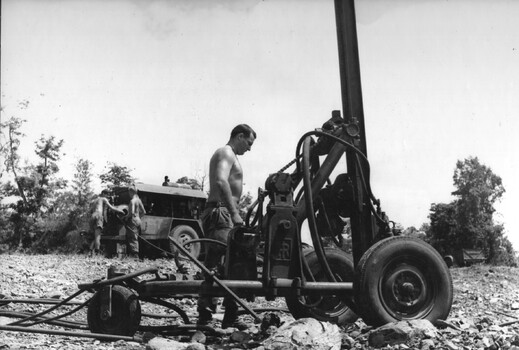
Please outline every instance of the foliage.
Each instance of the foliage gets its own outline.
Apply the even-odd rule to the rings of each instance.
[[[9,219],[12,224],[12,236],[7,235],[6,240],[13,242],[16,238],[19,249],[31,245],[33,241],[38,240],[44,233],[43,228],[46,217],[50,214],[58,193],[66,186],[66,181],[55,176],[59,170],[57,163],[61,156],[61,148],[63,144],[63,140],[58,141],[53,137],[46,138],[42,136],[36,143],[35,153],[41,159],[36,165],[20,166],[18,154],[11,154],[20,144],[20,139],[11,139],[10,143],[16,147],[8,147],[9,153],[6,158],[11,159],[9,166],[14,178],[16,187],[8,183],[3,186],[4,193],[9,196],[20,198],[8,205],[10,212]],[[23,135],[18,131],[19,136]],[[16,123],[11,125],[21,125]]]
[[[88,228],[88,221],[90,213],[89,207],[94,195],[91,188],[92,178],[92,163],[84,159],[79,159],[75,166],[71,190],[59,194],[52,209],[46,219],[42,230],[44,233],[39,239],[37,243],[32,246],[34,252],[41,253],[46,253],[57,247],[64,247],[67,233],[74,231],[80,231]]]
[[[38,181],[36,192],[36,199],[40,212],[46,212],[51,208],[56,197],[57,192],[65,188],[67,184],[66,180],[56,177],[59,171],[58,162],[61,157],[61,149],[63,145],[63,140],[57,141],[54,136],[46,137],[42,135],[39,140],[35,143],[36,147],[35,153],[40,158],[40,162],[32,170]]]
[[[105,168],[106,169],[104,173],[100,174],[101,183],[109,189],[119,186],[129,186],[135,182],[135,178],[131,175],[131,171],[128,167],[118,165],[112,162],[108,162]]]
[[[427,234],[428,242],[434,247],[443,255],[451,254],[452,247],[456,250],[464,246],[458,242],[459,240],[457,234],[456,207],[454,202],[446,204],[444,203],[432,203],[429,216],[430,222],[430,226]]]
[[[453,176],[454,186],[458,189],[452,193],[459,197],[461,201],[460,205],[464,206],[464,210],[469,215],[483,214],[487,219],[495,210],[493,207],[494,203],[501,198],[505,191],[500,177],[493,173],[490,168],[480,163],[477,157],[470,157],[462,161],[458,161],[456,165],[456,169]]]
[[[77,161],[75,168],[75,172],[73,176],[72,185],[72,189],[76,196],[78,206],[83,207],[89,203],[92,198],[94,194],[92,188],[92,181],[93,175],[92,171],[93,165],[90,161],[82,158]]]
[[[418,229],[413,226],[412,226],[402,230],[402,235],[405,236],[413,237],[418,238],[424,240],[426,239],[426,231],[424,231],[420,229]]]
[[[442,254],[450,254],[454,255],[462,249],[482,249],[491,263],[508,264],[514,261],[514,253],[510,243],[505,236],[503,227],[493,222],[494,205],[501,197],[505,191],[500,177],[492,172],[490,168],[480,163],[477,157],[470,157],[462,161],[458,161],[454,172],[453,179],[456,190],[452,193],[456,198],[450,203],[432,203],[430,210],[430,225],[427,229],[427,240]]]
[[[68,219],[71,229],[76,229],[81,226],[84,226],[88,219],[89,211],[89,206],[94,196],[94,193],[92,189],[92,184],[93,174],[92,172],[93,164],[88,160],[80,158],[75,165],[75,171],[72,182],[72,191],[67,193],[63,194],[61,202],[66,204],[69,208]]]
[[[21,249],[30,249],[37,252],[47,252],[62,245],[68,232],[78,232],[87,227],[89,216],[89,206],[94,194],[92,188],[93,164],[85,159],[79,159],[75,166],[75,171],[71,184],[59,177],[59,163],[61,159],[64,141],[52,136],[41,136],[34,144],[34,151],[38,159],[34,163],[22,162],[19,150],[25,135],[21,130],[26,121],[14,116],[0,124],[0,158],[3,164],[0,168],[0,180],[6,174],[7,180],[0,183],[0,243]],[[128,168],[109,162],[105,173],[100,175],[101,183],[109,187],[130,185],[135,181]],[[29,101],[22,101],[18,108],[27,109]]]
[[[253,202],[253,198],[252,193],[248,192],[244,195],[242,195],[238,204],[238,208],[240,216],[244,221],[246,218],[249,207]],[[254,215],[254,213],[252,213],[252,218]]]
[[[185,176],[180,178],[175,182],[181,184],[185,184],[189,185],[192,189],[199,190],[203,190],[203,188],[200,182],[196,179],[187,177],[188,176]]]
[[[21,131],[22,126],[26,121],[19,118],[12,117],[6,122],[0,124],[0,130],[2,137],[2,141],[0,144],[0,149],[3,160],[4,158],[5,172],[11,172],[17,185],[18,194],[25,202],[26,200],[22,188],[20,187],[18,174],[20,170],[20,156],[18,151],[21,143],[21,138],[25,136]]]

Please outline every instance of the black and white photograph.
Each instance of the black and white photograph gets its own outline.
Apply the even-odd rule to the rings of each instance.
[[[0,0],[0,349],[334,349],[450,349],[519,350],[519,221],[515,220],[519,190],[519,1],[506,0]]]

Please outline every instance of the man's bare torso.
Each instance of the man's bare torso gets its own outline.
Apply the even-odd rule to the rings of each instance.
[[[230,168],[227,180],[229,184],[232,196],[236,203],[238,203],[242,193],[243,185],[243,173],[241,165],[238,160],[238,159],[230,147],[227,145],[220,148],[215,152],[210,161],[210,169],[209,173],[210,179],[210,192],[208,200],[210,202],[217,202],[224,201],[221,189],[220,188],[215,180],[217,175],[218,168],[216,167],[221,166],[222,162]]]
[[[94,199],[91,204],[91,215],[94,216],[100,217],[104,217],[106,216],[105,211],[106,213],[106,203],[109,201],[105,198],[103,197],[99,197],[95,199]]]
[[[142,202],[138,196],[134,196],[131,200],[129,206],[129,213],[132,217],[140,219],[141,216],[145,214],[145,211]]]

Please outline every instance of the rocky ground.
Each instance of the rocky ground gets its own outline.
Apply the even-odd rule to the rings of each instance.
[[[454,301],[450,315],[444,324],[438,326],[437,335],[411,338],[400,344],[383,344],[384,349],[519,349],[519,268],[480,266],[451,269],[454,285]],[[30,255],[5,253],[0,256],[0,294],[9,299],[55,298],[62,299],[76,292],[78,283],[90,282],[105,276],[108,267],[112,265],[132,272],[153,266],[159,267],[163,273],[176,273],[176,266],[172,260],[154,260],[108,259],[101,257],[90,258],[83,255]],[[151,346],[139,342],[122,340],[109,342],[69,336],[5,331],[0,330],[0,349],[145,349]],[[200,341],[205,341],[205,349],[244,349],[251,348],[264,349],[268,333],[261,332],[260,325],[254,325],[250,316],[242,316],[243,320],[250,323],[251,327],[245,332],[222,332],[205,336],[199,333],[194,335]],[[372,329],[359,320],[352,324],[340,329],[343,349],[373,349],[369,342]],[[0,304],[0,326],[17,320],[11,312],[38,312],[51,306],[47,305],[9,303],[5,305]],[[145,319],[146,324],[173,324],[178,321],[169,310],[157,310],[156,306],[143,304],[143,312],[167,315],[165,319]],[[282,298],[271,303],[259,298],[251,306],[255,308],[285,309]],[[196,316],[196,299],[185,299],[177,302],[194,321]],[[66,319],[86,323],[86,310],[81,310]],[[192,340],[193,332],[185,335],[164,337],[175,341],[188,342]],[[279,311],[273,314],[279,316],[282,324],[293,321],[290,315]],[[37,325],[42,328],[64,330],[58,327]],[[87,293],[79,296],[79,300],[85,300],[91,295]],[[272,310],[261,315],[272,315]],[[82,330],[68,329],[76,332]]]

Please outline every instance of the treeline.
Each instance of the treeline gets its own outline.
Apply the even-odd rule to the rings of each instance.
[[[70,181],[60,177],[59,162],[62,156],[63,140],[59,140],[52,136],[42,136],[35,142],[34,149],[37,159],[36,164],[28,164],[21,159],[19,148],[24,135],[20,129],[26,121],[13,117],[0,124],[0,156],[3,164],[0,175],[0,243],[12,248],[29,249],[38,252],[45,252],[63,246],[66,233],[87,227],[90,202],[96,194],[92,191],[92,183],[94,178],[93,165],[89,160],[79,159],[75,165],[75,171]],[[412,227],[403,230],[404,234],[420,237],[431,244],[443,255],[454,255],[462,249],[480,249],[484,251],[489,263],[511,265],[516,264],[515,255],[512,245],[506,236],[502,225],[494,222],[495,204],[501,198],[505,191],[501,178],[492,172],[490,168],[480,163],[477,157],[470,157],[462,161],[458,161],[454,172],[453,179],[456,190],[452,194],[455,199],[449,203],[431,203],[429,218],[431,222],[423,224],[419,229]],[[128,168],[112,162],[107,164],[104,172],[98,175],[103,187],[124,186],[134,183],[135,179]],[[179,178],[176,182],[188,184],[204,191],[205,176],[200,181],[186,177]],[[248,192],[239,204],[243,215],[248,204],[252,203],[252,197]]]
[[[495,205],[501,198],[505,191],[501,178],[488,167],[481,163],[477,157],[470,157],[462,161],[457,161],[453,177],[453,184],[456,189],[452,194],[455,199],[449,203],[431,203],[429,218],[431,222],[423,224],[419,229],[412,227],[404,230],[404,234],[416,236],[423,239],[429,243],[444,256],[449,255],[457,256],[464,249],[477,249],[483,251],[487,258],[487,262],[491,264],[517,266],[516,254],[511,243],[505,234],[503,225],[494,221]]]
[[[23,137],[22,127],[26,121],[19,118],[12,117],[5,122],[0,123],[0,156],[3,164],[0,173],[0,243],[16,249],[31,249],[36,252],[43,252],[62,246],[67,233],[87,226],[90,203],[95,195],[92,185],[94,179],[93,164],[85,159],[79,159],[75,165],[75,171],[70,181],[60,177],[59,161],[63,155],[62,148],[64,141],[51,136],[42,136],[35,142],[34,149],[37,161],[31,165],[21,158],[19,150]],[[122,186],[135,182],[129,168],[112,163],[108,163],[103,173],[98,175],[103,187]]]

